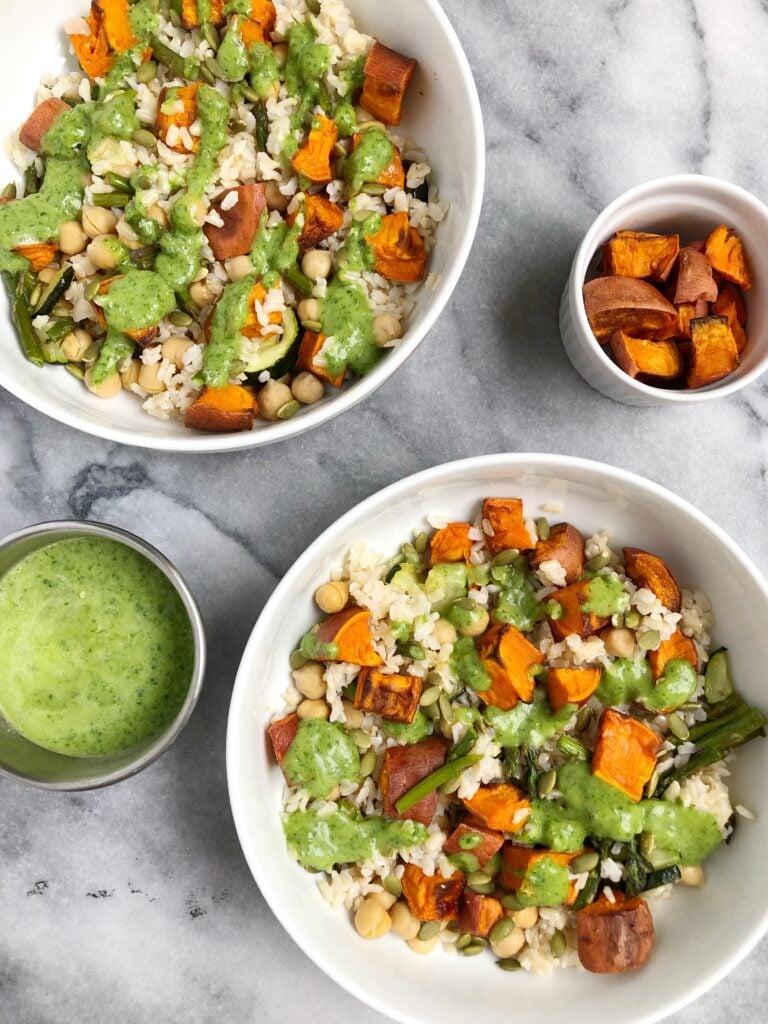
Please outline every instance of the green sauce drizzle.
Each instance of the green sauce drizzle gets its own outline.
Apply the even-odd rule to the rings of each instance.
[[[306,790],[315,798],[325,798],[337,784],[359,780],[360,758],[354,741],[343,726],[320,719],[303,719],[300,723],[295,737],[288,749],[283,764],[285,774],[292,784]]]

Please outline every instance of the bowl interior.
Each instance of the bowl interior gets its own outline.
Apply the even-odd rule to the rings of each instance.
[[[707,865],[708,885],[702,890],[679,890],[655,909],[658,945],[644,970],[620,977],[600,977],[577,971],[559,971],[550,979],[498,971],[490,956],[460,962],[438,951],[426,958],[413,955],[401,940],[389,935],[372,946],[359,940],[345,911],[329,909],[311,878],[287,856],[279,819],[283,778],[266,750],[265,728],[290,680],[287,660],[299,636],[317,620],[311,594],[334,566],[340,566],[350,543],[359,538],[388,555],[433,513],[461,519],[476,513],[483,496],[522,496],[530,515],[540,515],[542,503],[559,502],[566,508],[562,516],[588,534],[603,528],[615,535],[615,541],[649,549],[668,559],[683,585],[701,587],[710,594],[717,616],[714,645],[728,644],[737,683],[747,699],[766,707],[768,694],[753,666],[768,659],[768,638],[764,626],[768,605],[768,589],[740,552],[710,522],[670,493],[629,474],[593,463],[552,456],[493,456],[436,468],[388,488],[348,513],[307,550],[280,584],[255,627],[240,668],[230,710],[227,758],[231,801],[239,836],[252,872],[274,912],[301,948],[338,982],[378,1010],[404,1022],[460,1024],[475,1018],[480,1005],[483,1019],[503,1018],[514,1004],[515,1019],[582,1024],[598,1019],[617,1024],[655,1020],[688,1001],[718,980],[755,943],[768,923],[760,863],[768,836],[768,804],[762,779],[768,767],[768,744],[757,741],[740,752],[731,778],[734,800],[755,810],[758,821],[741,824],[730,847],[720,849]]]
[[[24,359],[9,319],[6,293],[0,295],[1,384],[32,406],[68,424],[100,436],[140,446],[187,451],[206,451],[253,447],[303,432],[350,407],[384,382],[419,344],[450,296],[468,254],[477,224],[483,188],[484,144],[479,104],[469,68],[453,31],[436,0],[405,0],[384,4],[371,0],[348,0],[360,29],[417,58],[420,65],[411,87],[400,134],[416,140],[428,154],[433,170],[433,180],[452,207],[438,234],[428,269],[442,276],[435,290],[421,289],[403,341],[371,373],[283,423],[257,422],[253,431],[224,435],[208,435],[186,430],[179,421],[163,422],[143,412],[138,398],[124,393],[108,401],[91,395],[82,384],[58,367],[37,368]],[[34,19],[19,5],[8,7],[3,16],[7,36],[19,43],[7,49],[0,71],[0,85],[6,98],[0,113],[0,137],[5,138],[24,121],[32,109],[37,86],[45,74],[76,69],[63,28],[66,18],[82,14],[88,7],[86,0],[37,0]],[[12,180],[18,175],[5,157],[5,178]]]

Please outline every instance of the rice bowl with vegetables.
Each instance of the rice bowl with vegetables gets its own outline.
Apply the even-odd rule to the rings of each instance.
[[[103,397],[125,389],[138,394],[145,411],[161,418],[185,417],[192,428],[229,431],[250,428],[258,414],[267,420],[286,419],[350,377],[368,372],[403,334],[419,287],[437,283],[426,267],[436,228],[446,211],[427,181],[430,169],[421,150],[394,134],[415,62],[358,32],[342,3],[326,0],[313,15],[303,2],[212,5],[212,22],[204,22],[188,3],[164,16],[164,5],[98,0],[86,18],[72,19],[65,26],[84,70],[47,81],[13,154],[26,171],[26,199],[11,198],[0,211],[0,238],[14,314],[26,353],[36,363],[60,362]]]
[[[705,593],[680,588],[671,565],[647,550],[612,545],[604,532],[585,537],[570,523],[528,518],[517,499],[487,499],[473,523],[430,518],[390,561],[360,542],[315,597],[326,618],[300,641],[292,658],[294,683],[267,731],[287,782],[282,819],[289,849],[305,868],[320,873],[319,888],[331,905],[348,908],[360,936],[377,938],[392,930],[420,954],[440,944],[467,957],[490,949],[502,969],[549,973],[557,966],[581,965],[598,974],[640,968],[655,945],[651,906],[679,884],[703,884],[702,862],[730,836],[736,820],[727,784],[732,749],[764,731],[765,718],[735,691],[726,651],[710,651],[713,614]],[[736,803],[737,815],[752,816]]]

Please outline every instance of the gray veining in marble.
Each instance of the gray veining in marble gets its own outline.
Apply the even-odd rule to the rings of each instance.
[[[139,532],[174,559],[200,599],[211,641],[210,666],[200,707],[176,746],[153,767],[116,789],[71,796],[41,793],[0,780],[0,1020],[5,1024],[214,1024],[295,1024],[310,993],[316,1021],[364,1024],[382,1020],[324,977],[289,940],[263,902],[241,856],[229,814],[223,758],[227,703],[238,659],[253,622],[278,577],[318,533],[355,502],[404,475],[456,457],[506,450],[552,451],[597,458],[646,475],[693,501],[740,541],[764,572],[768,572],[766,465],[768,457],[768,383],[762,382],[713,407],[639,410],[614,404],[587,388],[564,358],[557,331],[558,300],[574,249],[597,210],[629,186],[656,175],[696,170],[729,178],[767,200],[768,4],[759,0],[488,0],[483,4],[444,0],[476,73],[486,119],[489,157],[486,202],[477,242],[456,296],[427,341],[399,374],[361,407],[292,443],[240,455],[187,458],[126,449],[87,437],[42,418],[3,392],[0,396],[0,534],[43,519],[75,516],[105,520]],[[764,941],[728,979],[672,1020],[678,1024],[764,1021],[768,994],[768,941]]]

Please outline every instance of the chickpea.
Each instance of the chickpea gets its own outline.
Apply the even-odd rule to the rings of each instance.
[[[420,955],[425,955],[430,953],[440,941],[440,932],[427,940],[422,940],[417,937],[407,940],[407,944],[412,951]]]
[[[147,214],[148,218],[152,219],[165,229],[169,228],[169,220],[165,210],[157,204],[155,204],[148,209]]]
[[[120,240],[127,250],[135,251],[144,248],[144,244],[137,236],[126,220],[123,219],[117,222],[116,232]]]
[[[189,290],[191,299],[198,307],[202,308],[211,305],[215,301],[216,293],[211,287],[207,280],[191,283]]]
[[[98,385],[93,384],[92,380],[94,367],[90,367],[85,371],[84,382],[89,391],[101,398],[111,398],[116,396],[120,391],[122,387],[119,374],[115,373]]]
[[[77,329],[66,336],[62,343],[62,352],[70,362],[80,362],[92,343],[92,336],[86,331],[81,329]]]
[[[315,249],[311,249],[303,256],[301,264],[301,269],[310,279],[315,280],[329,277],[333,266],[333,261],[331,253],[327,250]]]
[[[458,617],[453,621],[457,622],[456,629],[459,635],[473,637],[481,635],[488,627],[490,618],[486,609],[470,599],[462,599],[455,603]]]
[[[337,784],[325,795],[325,800],[332,802],[338,800],[341,795],[341,787]]]
[[[269,381],[258,394],[258,406],[261,416],[268,421],[276,421],[278,417],[277,412],[289,402],[294,399],[291,390],[287,385],[274,381]]]
[[[377,900],[384,908],[385,910],[389,911],[397,901],[396,897],[388,892],[382,891],[383,892],[373,893],[370,898]]]
[[[306,699],[297,706],[296,713],[300,719],[328,719],[330,715],[330,707],[324,700],[316,699]]]
[[[273,48],[273,54],[279,68],[284,67],[288,57],[288,45],[285,43],[276,43]]]
[[[351,729],[357,729],[361,728],[365,715],[361,709],[355,708],[351,702],[344,700],[342,704],[344,710],[346,726]]]
[[[163,358],[174,364],[179,371],[183,368],[183,356],[194,344],[190,339],[177,336],[173,336],[163,341],[161,350]]]
[[[501,959],[513,956],[518,953],[525,943],[525,935],[522,927],[515,927],[506,937],[498,942],[491,942],[491,948],[495,956]]]
[[[186,204],[189,216],[193,223],[198,227],[203,227],[207,213],[206,203],[201,199],[189,199]]]
[[[433,628],[433,632],[436,640],[442,645],[455,643],[457,636],[456,630],[450,622],[443,618],[438,619]]]
[[[303,323],[307,321],[315,322],[319,321],[320,311],[319,301],[314,298],[308,298],[303,300],[298,304],[297,311],[300,319]]]
[[[89,238],[94,239],[100,235],[109,235],[114,233],[117,226],[117,219],[110,209],[95,207],[83,207],[81,218],[83,230]]]
[[[138,383],[139,376],[142,364],[140,360],[135,358],[130,360],[120,369],[120,375],[123,387],[129,391],[132,385]]]
[[[264,182],[265,196],[268,209],[283,212],[287,209],[291,201],[291,196],[284,195],[280,190],[278,182],[272,180]]]
[[[137,384],[149,394],[158,394],[165,390],[165,384],[158,377],[158,372],[160,368],[160,362],[150,364],[142,363],[138,376]]]
[[[349,587],[344,581],[332,581],[321,586],[315,591],[314,598],[316,603],[321,610],[327,614],[333,614],[342,610],[347,604],[349,600]]]
[[[516,927],[524,930],[534,926],[538,920],[539,914],[537,907],[527,907],[510,914]]]
[[[395,316],[391,314],[382,314],[374,318],[373,325],[374,336],[377,346],[382,347],[395,340],[402,338],[403,334],[402,326],[400,320]]]
[[[253,269],[249,256],[243,255],[226,261],[225,266],[228,275],[231,282],[235,282],[247,276],[252,273]]]
[[[383,936],[391,929],[392,921],[387,911],[378,900],[368,897],[361,902],[357,909],[354,919],[355,927],[360,936],[366,939],[377,939]]]
[[[325,389],[323,383],[313,373],[306,371],[301,371],[294,379],[291,385],[291,390],[294,398],[303,404],[308,405],[314,404],[324,397]]]
[[[87,256],[98,269],[110,270],[115,268],[121,260],[121,254],[122,245],[114,235],[100,235],[91,241],[86,250]]]
[[[625,628],[611,628],[604,631],[600,634],[605,646],[607,653],[617,657],[631,657],[634,651],[635,645],[635,634],[632,630]]]
[[[407,941],[413,940],[417,938],[420,926],[420,921],[413,915],[405,901],[399,901],[391,908],[390,913],[393,932],[401,938]]]
[[[300,693],[305,697],[315,700],[324,696],[326,692],[326,685],[324,679],[324,671],[323,666],[315,662],[310,662],[292,673],[294,684]]]
[[[45,284],[45,285],[50,284],[59,273],[59,269],[54,266],[49,266],[38,272],[38,278],[39,282]]]
[[[689,865],[681,867],[681,883],[688,886],[699,887],[705,885],[705,878],[703,868],[699,865]]]
[[[82,253],[86,248],[88,244],[88,238],[79,221],[65,221],[59,228],[59,249],[66,255],[76,255]]]

